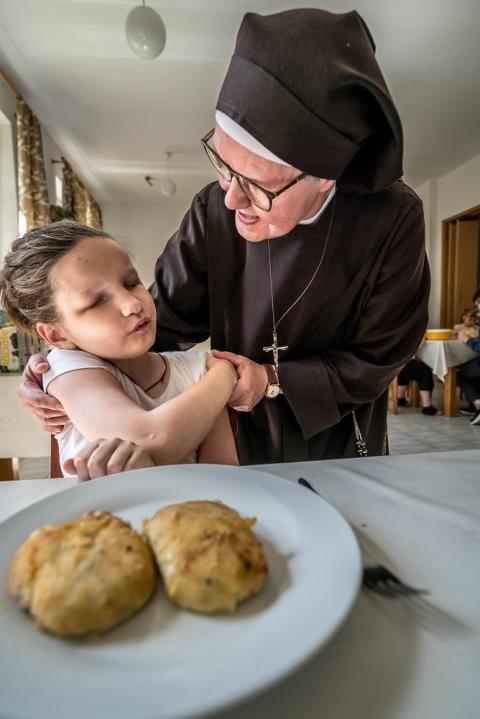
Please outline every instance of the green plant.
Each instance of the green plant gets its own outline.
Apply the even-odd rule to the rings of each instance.
[[[67,210],[62,207],[58,205],[51,204],[49,210],[50,208],[50,222],[57,222],[62,220],[67,219],[75,220],[75,216],[71,211]]]

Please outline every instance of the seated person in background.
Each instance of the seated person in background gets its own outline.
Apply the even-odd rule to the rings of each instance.
[[[478,324],[479,318],[479,314],[476,307],[464,309],[462,315],[462,323],[454,325],[454,330],[457,334],[461,331],[470,338],[474,339],[479,337],[479,328]]]
[[[416,381],[419,387],[422,406],[422,413],[430,417],[443,414],[432,405],[432,393],[434,386],[433,375],[431,369],[423,361],[413,358],[404,366],[398,376],[398,406],[407,406],[406,393],[406,388],[410,381]]]
[[[469,361],[460,367],[457,377],[458,383],[469,404],[469,408],[465,410],[460,410],[462,414],[472,414],[471,425],[480,425],[480,339],[477,335],[476,339],[471,337],[461,329],[458,333],[458,339],[468,345],[474,351],[479,353],[479,357]]]
[[[472,302],[473,304],[476,308],[479,314],[479,319],[480,317],[480,287],[479,287],[474,294],[472,298]]]
[[[68,220],[31,230],[14,242],[0,273],[0,300],[16,325],[28,332],[36,333],[56,348],[48,355],[49,371],[44,374],[44,389],[62,403],[70,422],[58,436],[62,469],[66,475],[73,469],[67,460],[86,451],[90,441],[100,437],[110,440],[116,438],[137,446],[157,465],[199,461],[230,464],[238,463],[232,432],[225,407],[237,380],[236,371],[230,362],[213,358],[202,352],[173,352],[165,355],[149,352],[156,335],[156,311],[152,298],[140,281],[128,255],[107,233]],[[115,452],[114,444],[106,448]]]

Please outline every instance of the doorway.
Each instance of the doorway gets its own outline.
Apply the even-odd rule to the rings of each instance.
[[[441,327],[452,328],[455,323],[461,323],[463,309],[472,306],[472,297],[480,284],[480,205],[442,221],[442,270],[441,293]]]

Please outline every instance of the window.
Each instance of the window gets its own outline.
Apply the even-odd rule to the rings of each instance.
[[[0,111],[0,256],[3,257],[8,251],[13,240],[17,235],[19,231],[19,218],[17,212],[17,199],[16,178],[14,156],[14,142],[13,129],[11,124],[7,117]]]

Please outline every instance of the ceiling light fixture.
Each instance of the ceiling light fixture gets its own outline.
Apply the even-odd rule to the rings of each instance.
[[[166,160],[165,163],[165,176],[160,179],[160,188],[161,193],[167,197],[172,197],[176,194],[177,188],[175,183],[170,176],[169,167],[169,162],[170,158],[173,153],[170,151],[165,151]],[[159,178],[148,175],[143,179],[151,186],[153,186],[155,181],[159,179]]]
[[[156,11],[152,8],[145,5],[145,0],[143,0],[143,5],[133,8],[129,13],[126,20],[125,31],[128,44],[135,54],[142,59],[150,60],[155,58],[160,55],[164,48],[166,43],[166,31],[165,26],[161,18]]]
[[[162,179],[160,183],[160,189],[163,195],[169,197],[173,197],[176,193],[176,186],[175,182],[171,179],[169,171],[169,162],[170,158],[173,153],[170,151],[165,151],[166,161],[166,165],[165,178]]]

